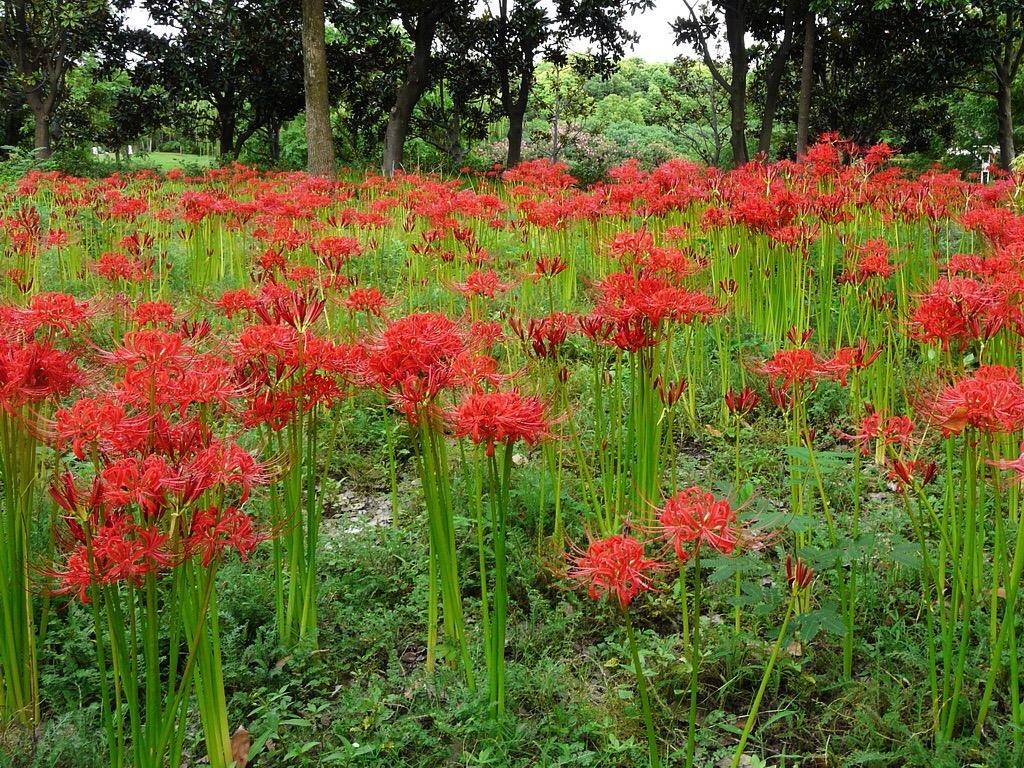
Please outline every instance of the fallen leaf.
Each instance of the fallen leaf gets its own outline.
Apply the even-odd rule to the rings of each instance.
[[[252,738],[249,732],[243,726],[239,727],[230,738],[231,748],[231,754],[234,761],[235,768],[246,768],[249,760],[249,754],[252,744]]]

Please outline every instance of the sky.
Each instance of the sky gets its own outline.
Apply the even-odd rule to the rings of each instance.
[[[669,62],[680,54],[685,52],[683,48],[675,45],[670,22],[680,15],[682,6],[677,0],[655,0],[654,7],[645,13],[636,15],[630,18],[627,25],[629,29],[639,35],[639,41],[627,55],[645,59],[652,62]],[[152,22],[145,10],[137,6],[128,11],[129,25],[138,28],[152,27]],[[155,31],[164,32],[168,30],[158,29]]]
[[[627,25],[629,29],[639,34],[640,39],[629,55],[653,62],[668,62],[673,60],[679,55],[686,52],[683,47],[676,45],[670,23],[683,13],[683,5],[675,0],[656,0],[653,8],[645,13],[632,17]]]

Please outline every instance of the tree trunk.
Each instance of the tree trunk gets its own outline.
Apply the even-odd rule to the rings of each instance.
[[[45,112],[33,110],[34,122],[34,147],[36,151],[36,156],[42,159],[46,159],[52,156],[52,152],[50,130],[48,116]]]
[[[746,138],[746,118],[748,59],[745,41],[745,0],[735,0],[726,5],[725,12],[726,34],[730,53],[731,71],[729,100],[730,104],[730,143],[732,148],[734,166],[741,166],[749,160]]]
[[[42,98],[36,91],[27,91],[25,95],[25,101],[33,115],[34,125],[34,147],[36,156],[43,159],[49,158],[52,154],[50,125],[49,121],[52,101]]]
[[[330,178],[334,177],[334,154],[331,128],[326,53],[324,0],[302,0],[302,30],[308,171],[312,175]]]
[[[271,160],[275,165],[279,163],[280,159],[280,125],[275,123],[267,127],[268,141],[268,152]]]
[[[792,17],[796,0],[787,0],[783,16],[783,36],[778,48],[771,59],[766,76],[765,91],[765,101],[763,106],[758,145],[758,153],[766,157],[770,154],[772,135],[777,108],[781,79],[784,72],[792,46]]]
[[[812,93],[813,75],[816,35],[816,21],[814,12],[809,10],[804,18],[804,37],[797,124],[797,140],[796,153],[798,158],[802,158],[806,154],[809,136],[809,119]]]
[[[20,124],[23,114],[21,110],[11,102],[4,102],[5,112],[3,134],[3,144],[6,146],[16,146],[20,140]]]
[[[1002,169],[1010,171],[1015,157],[1015,146],[1013,133],[1012,92],[1012,84],[1013,80],[1009,70],[1002,62],[997,62],[996,68],[997,123],[1000,152],[999,164]]]
[[[435,8],[419,17],[415,31],[413,55],[406,68],[406,77],[397,91],[395,103],[390,113],[385,133],[384,152],[382,171],[385,176],[392,176],[397,168],[401,166],[405,141],[407,136],[413,110],[427,87],[430,61],[430,52],[437,26],[441,16]]]
[[[509,121],[508,136],[508,144],[506,162],[506,167],[511,168],[521,163],[522,155],[524,113],[513,109],[508,116]]]
[[[234,156],[235,150],[235,125],[233,116],[222,115],[219,118],[219,152],[221,156],[229,158]]]
[[[510,105],[507,114],[509,120],[508,137],[508,147],[506,161],[506,167],[511,168],[521,163],[525,114],[527,109],[529,92],[532,84],[532,79],[524,75],[521,81],[519,93],[516,99]]]

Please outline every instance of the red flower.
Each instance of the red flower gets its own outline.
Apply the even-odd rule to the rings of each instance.
[[[888,475],[889,479],[899,483],[903,486],[910,485],[915,475],[920,476],[922,485],[927,485],[932,481],[937,473],[937,463],[921,460],[912,460],[894,459]]]
[[[9,339],[0,339],[0,407],[12,411],[30,402],[36,402],[53,397],[66,396],[75,387],[83,382],[84,378],[71,355],[55,348],[44,342],[29,341],[23,344],[16,343]]]
[[[510,286],[502,282],[498,273],[492,270],[482,271],[478,270],[470,273],[462,283],[454,283],[453,288],[468,298],[475,296],[484,296],[488,298],[494,298],[496,294],[506,291]]]
[[[856,260],[853,266],[842,273],[839,278],[839,282],[862,284],[875,277],[883,280],[893,274],[897,267],[889,261],[889,244],[882,238],[868,240],[861,245],[855,247]]]
[[[727,409],[734,414],[746,414],[751,412],[757,405],[759,401],[759,397],[755,391],[746,385],[742,390],[738,391],[731,389],[728,390],[724,398]]]
[[[116,460],[102,469],[101,475],[103,482],[103,501],[109,508],[116,509],[135,504],[146,517],[154,517],[162,511],[166,503],[168,493],[182,487],[182,482],[178,471],[171,467],[165,458],[154,453],[143,458],[128,457]]]
[[[390,304],[376,287],[353,289],[345,299],[342,304],[350,311],[354,313],[361,312],[382,318],[384,311]]]
[[[594,599],[606,597],[616,599],[622,608],[626,608],[637,595],[652,588],[652,576],[665,564],[646,558],[643,544],[630,536],[621,534],[590,541],[585,551],[577,551],[571,558],[569,576],[587,587],[589,596]]]
[[[139,326],[150,325],[172,325],[174,321],[174,308],[168,302],[160,301],[140,302],[133,311],[132,316],[133,321]]]
[[[577,320],[574,315],[562,312],[555,312],[539,318],[531,318],[525,328],[517,318],[510,318],[509,323],[515,333],[525,343],[529,344],[529,349],[536,356],[540,358],[550,358],[555,357],[569,335],[577,326]]]
[[[1001,366],[982,366],[971,376],[954,383],[941,390],[931,405],[931,416],[946,435],[962,432],[968,426],[987,433],[1012,432],[1024,427],[1024,389],[1015,370]]]
[[[810,385],[812,389],[819,379],[826,376],[828,372],[812,351],[805,348],[777,350],[772,357],[756,368],[758,372],[780,382],[783,388],[790,389]]]
[[[812,569],[801,559],[787,555],[785,562],[785,571],[787,581],[791,590],[803,590],[810,586],[814,573]]]
[[[861,340],[856,346],[838,348],[831,359],[824,361],[821,366],[824,373],[830,377],[836,379],[844,386],[850,373],[864,369],[874,362],[880,354],[881,348],[868,352],[866,340]]]
[[[184,468],[190,487],[190,494],[195,495],[215,486],[223,487],[236,486],[240,489],[240,501],[246,501],[253,486],[267,483],[270,479],[266,465],[260,463],[247,451],[236,443],[212,440],[208,446],[195,454]]]
[[[863,417],[855,434],[843,436],[860,447],[862,453],[866,456],[871,453],[871,443],[877,443],[884,447],[893,446],[902,449],[909,447],[911,443],[914,425],[910,418],[904,415],[886,417],[882,412],[872,410]]]
[[[509,444],[521,440],[532,446],[550,435],[550,424],[546,418],[544,404],[537,397],[526,397],[514,390],[505,392],[475,393],[469,394],[449,417],[456,437],[467,437],[477,444],[485,444],[487,455],[493,455],[496,443]]]
[[[1002,470],[1015,472],[1019,481],[1024,481],[1024,442],[1020,447],[1020,454],[1016,459],[1008,460],[988,461],[989,464]]]
[[[219,508],[214,506],[195,512],[192,519],[190,531],[186,543],[186,551],[193,556],[198,556],[205,567],[229,550],[235,550],[244,561],[261,542],[268,540],[268,536],[257,529],[250,516],[234,507]]]
[[[144,417],[128,417],[124,407],[108,396],[101,396],[91,398],[79,398],[70,407],[58,409],[54,415],[52,431],[57,449],[62,451],[69,443],[75,456],[80,460],[86,459],[86,448],[97,448],[102,454],[121,445],[131,444],[146,433],[148,419]]]
[[[69,334],[73,331],[82,329],[96,311],[86,302],[80,302],[71,295],[64,293],[41,293],[33,296],[27,308],[13,310],[11,319],[24,334],[30,335],[41,328],[53,328],[64,334]]]
[[[567,268],[566,262],[557,256],[543,256],[536,259],[535,270],[535,276],[540,277],[553,277],[559,274]]]
[[[667,500],[659,515],[659,526],[662,537],[671,542],[677,556],[685,562],[692,553],[691,544],[694,549],[704,542],[722,554],[731,554],[739,543],[742,529],[737,520],[736,512],[729,503],[698,487],[694,486],[680,491]]]
[[[962,344],[973,340],[990,338],[1004,326],[1021,327],[1022,315],[1018,291],[1004,287],[997,283],[984,283],[972,278],[957,276],[941,278],[934,283],[928,293],[921,296],[910,317],[908,334],[914,339],[926,343],[941,342],[944,349],[954,342]]]

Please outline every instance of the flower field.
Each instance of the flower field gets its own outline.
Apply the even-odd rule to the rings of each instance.
[[[466,178],[349,176],[338,182],[232,166],[193,177],[144,173],[89,180],[36,172],[0,191],[0,471],[0,743],[19,765],[79,766],[474,765],[672,766],[1019,765],[1024,756],[1024,693],[1021,689],[1024,436],[1024,194],[1012,177],[981,186],[951,171],[903,172],[886,145],[864,148],[827,136],[801,162],[751,163],[728,172],[674,160],[649,171],[626,163],[599,185],[581,189],[560,165],[540,161]],[[350,499],[374,499],[379,515],[359,514]]]

